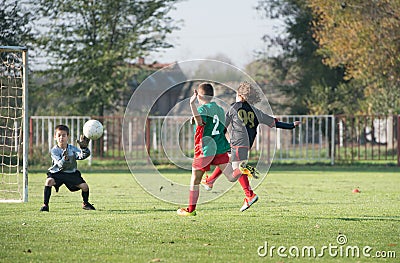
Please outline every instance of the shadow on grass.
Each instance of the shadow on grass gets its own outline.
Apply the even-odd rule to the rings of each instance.
[[[104,210],[102,211],[107,212],[111,214],[151,214],[155,212],[166,212],[170,213],[174,211],[173,209],[171,210],[172,209],[153,208],[155,209],[110,209]]]
[[[317,218],[320,219],[333,219],[347,221],[400,221],[400,216],[367,216],[365,217],[343,217],[333,218],[335,217],[329,218]]]
[[[310,165],[288,164],[283,165],[281,164],[275,164],[273,163],[270,168],[270,172],[278,171],[299,171],[306,172],[308,171],[313,172],[318,171],[325,172],[323,171],[336,172],[358,172],[363,171],[367,172],[392,173],[398,171],[399,167],[395,165],[366,164],[360,165],[355,164],[349,165],[319,165],[321,164],[315,165]]]

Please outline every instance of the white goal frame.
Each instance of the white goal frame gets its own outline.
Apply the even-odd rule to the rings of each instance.
[[[16,140],[16,145],[19,149],[22,145],[22,152],[18,149],[16,156],[17,161],[16,174],[17,179],[15,184],[17,185],[17,191],[19,194],[20,198],[14,198],[10,199],[4,198],[0,195],[0,202],[28,202],[28,163],[29,131],[28,103],[28,51],[27,47],[17,46],[0,46],[0,54],[6,52],[12,53],[13,52],[21,54],[22,63],[20,72],[22,73],[21,79],[22,97],[22,107],[21,111],[22,115],[21,117],[22,125],[22,134]],[[4,176],[2,168],[0,176]],[[3,77],[2,73],[0,68],[0,77]],[[3,66],[3,62],[0,60],[1,63],[0,66]],[[20,179],[22,173],[22,183]],[[3,166],[3,162],[1,165]]]

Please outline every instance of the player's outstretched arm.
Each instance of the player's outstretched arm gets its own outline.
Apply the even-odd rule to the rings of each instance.
[[[197,126],[200,125],[204,125],[203,121],[199,113],[195,104],[195,102],[197,98],[198,94],[197,90],[194,90],[194,93],[190,99],[190,106],[195,123]]]
[[[292,123],[289,123],[277,121],[275,122],[275,126],[276,128],[287,129],[293,129],[297,127],[297,126],[301,124],[301,122],[300,121],[296,121]]]

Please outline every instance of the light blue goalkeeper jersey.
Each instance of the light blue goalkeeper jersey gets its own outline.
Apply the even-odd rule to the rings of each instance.
[[[52,161],[52,166],[47,170],[51,173],[56,173],[61,171],[68,173],[74,173],[77,169],[77,160],[83,160],[90,156],[90,151],[88,148],[84,149],[79,149],[78,147],[68,144],[67,146],[68,156],[69,160],[65,160],[63,154],[64,150],[57,145],[56,145],[51,149],[50,153]]]

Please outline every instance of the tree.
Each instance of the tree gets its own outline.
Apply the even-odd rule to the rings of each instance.
[[[290,83],[286,83],[281,80],[282,72],[279,71],[277,67],[274,66],[274,60],[270,58],[264,58],[260,58],[246,65],[245,70],[247,72],[263,91],[270,105],[274,110],[278,114],[286,114],[290,112],[286,111],[290,108],[291,104],[288,99],[282,91],[282,86],[286,85],[290,85]]]
[[[56,91],[60,91],[62,95],[72,97],[71,101],[65,102],[65,110],[101,116],[108,110],[115,111],[114,105],[119,101],[126,90],[129,77],[133,75],[133,68],[128,65],[149,52],[172,46],[165,41],[167,35],[177,28],[167,14],[172,8],[175,1],[169,0],[123,0],[119,1],[103,0],[91,0],[87,1],[73,0],[38,0],[40,8],[38,14],[43,17],[42,22],[48,30],[43,33],[40,42],[45,51],[44,56],[49,57],[46,78],[52,81],[45,83]],[[75,108],[71,109],[74,104]]]
[[[322,63],[322,57],[316,53],[318,45],[314,39],[311,28],[312,16],[311,10],[306,4],[306,0],[260,0],[257,9],[262,12],[271,19],[283,20],[285,25],[285,31],[274,38],[267,35],[263,38],[269,46],[281,46],[282,52],[276,56],[268,58],[271,69],[276,77],[275,85],[280,89],[286,98],[291,113],[296,114],[326,114],[343,113],[343,107],[338,107],[338,103],[343,99],[338,96],[337,90],[340,84],[342,89],[348,87],[343,79],[343,75],[344,71],[342,67],[330,68]]]
[[[365,90],[364,94],[367,100],[367,106],[365,110],[369,112],[387,113],[392,110],[400,112],[400,1],[391,1],[387,0],[377,1],[363,1],[359,0],[339,2],[335,0],[306,0],[313,13],[313,36],[319,45],[317,53],[323,56],[323,63],[330,67],[344,67],[346,80],[356,80],[364,86]]]
[[[24,9],[19,1],[0,0],[0,46],[29,46],[33,41],[32,22],[34,18],[31,11]]]
[[[28,3],[19,1],[0,0],[0,45],[5,46],[23,46],[28,47],[28,66],[29,70],[28,75],[29,103],[29,115],[35,112],[41,106],[47,106],[46,101],[49,97],[45,92],[41,86],[36,85],[34,67],[33,68],[34,49],[36,45],[36,41],[35,37],[37,33],[34,27],[34,24],[37,18],[35,14],[32,2]],[[44,114],[48,114],[48,112],[43,112]]]

